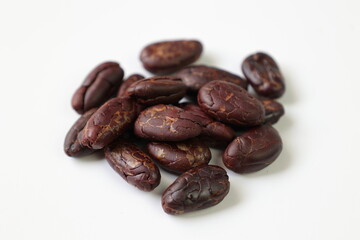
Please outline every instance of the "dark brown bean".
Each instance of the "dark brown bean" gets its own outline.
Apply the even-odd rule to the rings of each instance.
[[[266,124],[259,127],[256,127],[246,131],[236,138],[229,144],[227,148],[223,154],[223,161],[226,167],[235,172],[240,173],[248,173],[258,171],[266,167],[276,160],[276,159],[280,154],[282,150],[282,141],[280,136],[276,130],[270,124]]]
[[[278,98],[282,96],[285,90],[285,86],[283,77],[278,66],[272,57],[267,54],[259,52],[249,56],[243,61],[242,66],[242,70],[245,76],[258,95],[269,98]]]
[[[126,95],[126,91],[129,87],[131,84],[145,78],[141,75],[137,74],[132,74],[134,75],[130,75],[123,83],[120,87],[117,94],[117,97],[125,97]]]
[[[158,167],[154,163],[150,157],[141,150],[135,145],[129,142],[121,140],[105,148],[105,156],[107,160],[113,169],[124,179],[130,184],[136,187],[141,190],[146,191],[150,191],[154,189],[159,185],[161,176]]]
[[[232,141],[236,136],[234,130],[224,124],[220,122],[215,121],[205,114],[198,105],[188,103],[180,105],[182,108],[192,114],[195,117],[191,119],[198,123],[203,127],[201,135],[199,136],[209,147],[220,148],[226,147],[228,143]]]
[[[151,72],[157,74],[167,74],[172,73],[194,62],[198,59],[201,54],[203,49],[202,45],[199,41],[191,40],[179,40],[177,41],[166,41],[154,43],[147,46],[143,49],[140,55],[140,59],[146,69]]]
[[[162,199],[162,206],[165,212],[169,214],[176,215],[198,210],[207,208],[215,205],[221,202],[229,192],[230,185],[226,171],[222,167],[211,165],[203,165],[189,170],[181,175],[163,192]]]
[[[197,123],[191,120],[192,115],[180,108],[175,106],[170,105],[158,104],[160,105],[153,106],[146,109],[140,114],[135,123],[134,130],[136,135],[142,138],[149,139],[157,141],[181,141],[195,137],[199,135],[202,131],[202,127]]]
[[[153,77],[145,79],[140,80],[133,83],[127,90],[127,94],[136,100],[140,104],[150,106],[148,105],[165,104],[173,104],[178,103],[179,100],[185,96],[186,92],[186,87],[180,79],[172,77],[163,76],[161,77]]]
[[[201,88],[198,94],[198,103],[202,110],[207,114],[222,122],[239,126],[253,126],[261,124],[264,122],[265,115],[265,111],[263,106],[259,100],[252,96],[244,89],[239,86],[229,82],[215,80],[208,83]]]
[[[201,109],[197,104],[191,103],[182,103],[178,105],[180,107],[191,114],[193,116],[192,120],[196,122],[205,128],[207,125],[215,121],[211,118],[203,111]]]
[[[92,149],[90,149],[84,146],[80,143],[81,136],[81,132],[85,126],[88,120],[97,109],[98,108],[94,108],[89,110],[80,117],[73,125],[68,132],[65,138],[64,145],[64,149],[65,153],[69,156],[77,157],[84,156],[90,154],[95,151]]]
[[[213,148],[224,149],[225,149],[228,144],[236,137],[235,131],[228,126],[220,122],[215,121],[207,125],[200,136],[199,137],[206,145]]]
[[[81,86],[77,90],[74,94],[72,98],[72,106],[74,110],[81,114],[92,108],[97,107],[101,105],[106,101],[115,93],[122,82],[123,77],[124,73],[123,70],[118,63],[114,62],[104,62],[91,71],[85,79]]]
[[[180,174],[192,168],[202,165],[208,164],[211,158],[211,153],[209,148],[203,143],[197,139],[192,139],[181,142],[172,143],[170,142],[167,143],[163,142],[150,142],[147,146],[148,151],[151,156],[158,162],[161,167],[171,172],[175,173]]]
[[[263,99],[259,101],[261,101],[265,109],[265,122],[268,123],[273,124],[277,123],[280,118],[284,115],[285,111],[283,105],[275,100],[271,99]]]
[[[176,75],[177,77],[181,78],[190,91],[197,92],[202,86],[211,81],[216,80],[221,80],[233,83],[240,86],[245,89],[247,89],[247,81],[236,75],[226,71],[213,67],[202,65],[197,65],[195,66],[189,66],[179,71]]]
[[[205,129],[203,129],[203,133],[202,136],[206,136],[210,138],[213,138],[220,142],[223,142],[228,143],[236,137],[234,130],[224,124],[223,123],[214,121],[214,122],[211,123],[207,125]]]
[[[131,127],[135,120],[137,116],[138,110],[138,104],[131,99],[127,98],[113,98],[108,101],[99,108],[91,117],[84,128],[81,143],[86,146],[93,149],[102,149],[113,141]]]

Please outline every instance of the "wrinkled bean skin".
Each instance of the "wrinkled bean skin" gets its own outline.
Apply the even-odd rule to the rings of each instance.
[[[215,138],[219,141],[221,142],[222,141],[227,143],[236,137],[234,130],[224,124],[223,123],[214,121],[206,126],[203,130],[203,132],[202,136],[206,136],[211,138]]]
[[[203,165],[189,170],[181,175],[163,192],[162,199],[162,206],[164,211],[169,214],[176,215],[211,207],[221,202],[229,192],[230,185],[226,171],[222,167],[211,165]]]
[[[105,102],[115,93],[120,85],[121,85],[124,74],[123,70],[118,63],[114,62],[104,62],[91,71],[85,79],[81,86],[77,90],[74,94],[72,98],[72,106],[74,110],[81,114],[92,108],[101,106]]]
[[[121,140],[105,148],[105,157],[113,169],[124,179],[130,184],[134,186],[143,191],[151,191],[159,185],[161,176],[158,168],[152,160],[151,158],[135,145],[129,142]]]
[[[189,66],[179,71],[176,75],[177,77],[181,78],[190,91],[197,92],[202,86],[211,81],[216,80],[221,80],[233,83],[240,86],[245,89],[247,89],[247,81],[236,75],[226,71],[213,67],[202,65],[197,65],[195,66]]]
[[[191,113],[195,117],[191,119],[199,123],[203,128],[200,137],[209,147],[220,148],[226,147],[228,143],[232,141],[236,136],[234,130],[224,124],[220,122],[215,121],[205,114],[198,105],[188,103],[180,105],[183,109]]]
[[[127,90],[127,95],[135,99],[140,104],[149,106],[159,104],[173,104],[178,103],[179,100],[185,96],[187,88],[184,83],[180,79],[172,77],[163,76],[161,77],[153,77],[137,81],[131,85]]]
[[[230,142],[236,137],[235,131],[221,122],[216,122],[216,121],[207,125],[200,136],[200,137],[209,147],[223,149],[221,148],[225,148],[228,144]]]
[[[161,167],[169,171],[177,174],[181,174],[190,169],[198,166],[208,164],[211,158],[211,153],[209,148],[203,143],[197,139],[192,139],[181,142],[177,142],[173,143],[169,142],[150,142],[147,146],[148,153],[156,160]]]
[[[117,94],[117,97],[125,97],[126,95],[126,91],[132,83],[133,83],[142,79],[144,79],[144,76],[138,74],[134,74],[132,75],[131,75],[126,79],[120,87]]]
[[[177,41],[166,41],[154,43],[147,46],[143,49],[140,55],[140,59],[146,69],[150,72],[157,74],[169,74],[175,72],[180,69],[196,61],[200,57],[203,48],[201,43],[199,41],[191,40],[179,40]]]
[[[280,118],[284,115],[285,111],[283,105],[275,100],[271,99],[263,99],[259,101],[261,101],[265,109],[265,122],[268,123],[273,124],[277,123]]]
[[[88,148],[82,145],[81,145],[80,141],[82,132],[81,132],[85,126],[88,120],[97,109],[98,108],[94,108],[89,110],[80,117],[73,125],[68,132],[65,138],[64,145],[64,149],[65,153],[69,156],[76,157],[84,156],[92,153],[94,150]]]
[[[178,105],[180,107],[191,114],[193,116],[192,120],[198,123],[202,126],[205,127],[209,124],[215,121],[209,117],[205,112],[203,112],[199,106],[195,104],[191,103],[183,103]]]
[[[282,141],[280,136],[276,130],[270,124],[266,124],[259,127],[256,127],[246,131],[233,140],[228,146],[223,154],[223,162],[226,167],[237,173],[249,173],[261,170],[269,165],[276,160],[276,159],[280,154],[282,150]]]
[[[102,105],[91,117],[84,128],[82,137],[81,142],[83,145],[93,149],[102,149],[113,141],[127,130],[131,128],[133,123],[136,119],[139,109],[138,104],[131,99],[127,98],[112,98]]]
[[[202,128],[199,124],[191,120],[192,115],[180,108],[175,106],[169,105],[160,104],[148,108],[141,112],[135,123],[134,129],[134,133],[139,137],[152,140],[159,141],[181,141],[195,137],[201,134]]]
[[[251,85],[259,96],[270,98],[278,98],[282,96],[285,91],[285,86],[283,77],[278,66],[272,57],[264,53],[259,52],[249,56],[243,61],[242,66],[242,70],[245,76],[248,80]]]
[[[232,124],[238,126],[254,126],[262,124],[265,119],[265,111],[263,106],[259,100],[249,94],[246,90],[235,84],[223,81],[216,80],[208,83],[199,90],[198,97],[198,104],[205,113],[214,118],[225,123]]]

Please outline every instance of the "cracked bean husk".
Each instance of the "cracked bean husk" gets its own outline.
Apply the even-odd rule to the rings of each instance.
[[[280,136],[276,129],[269,124],[266,124],[261,126],[252,128],[242,133],[229,144],[223,154],[223,162],[226,167],[231,170],[238,173],[248,173],[258,171],[268,166],[275,161],[282,151],[282,141]]]
[[[105,148],[105,157],[111,166],[125,181],[143,191],[151,191],[159,185],[161,176],[158,167],[154,163],[150,157],[138,147],[134,144],[124,140],[120,140],[116,142]]]
[[[260,101],[251,95],[244,89],[232,83],[219,80],[215,80],[204,85],[200,90],[198,94],[198,104],[205,113],[214,118],[222,122],[235,125],[236,126],[254,126],[262,124],[265,120],[265,111],[263,106]]]
[[[77,89],[72,98],[72,106],[74,110],[81,114],[92,108],[101,106],[105,102],[115,94],[122,82],[124,74],[123,70],[118,63],[114,62],[104,62],[93,69],[87,76],[80,87]]]
[[[228,194],[230,187],[229,177],[224,169],[218,166],[210,165],[203,165],[191,169],[179,176],[162,194],[162,206],[164,211],[169,214],[176,215],[182,214],[211,207],[220,203]]]
[[[196,138],[180,142],[152,142],[148,143],[147,148],[149,153],[157,162],[161,167],[173,173],[180,174],[192,168],[202,165],[208,164],[211,158],[211,153],[209,147],[199,140]]]
[[[148,108],[141,112],[135,123],[134,130],[135,134],[139,137],[152,140],[159,141],[181,141],[195,137],[200,135],[202,131],[202,127],[196,122],[191,119],[192,118],[192,114],[178,107],[172,105],[168,105],[160,104]]]
[[[245,76],[255,91],[259,96],[270,98],[279,98],[284,94],[285,90],[285,86],[284,79],[277,64],[273,58],[269,55],[265,53],[259,52],[249,56],[243,61],[242,66],[242,70]]]
[[[140,59],[143,64],[144,68],[151,72],[155,74],[167,74],[175,72],[188,65],[194,62],[199,58],[201,54],[203,49],[202,45],[199,41],[195,40],[177,40],[175,41],[165,41],[153,43],[147,46],[142,50],[140,55]]]

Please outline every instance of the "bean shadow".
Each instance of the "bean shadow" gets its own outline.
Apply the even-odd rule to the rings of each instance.
[[[293,124],[292,120],[289,115],[286,114],[286,108],[285,110],[285,114],[281,117],[277,123],[272,126],[277,129],[280,134],[281,135],[283,134],[281,133],[286,133],[291,127]]]
[[[222,167],[222,168],[226,169],[224,165],[222,160],[222,156],[223,152],[225,149],[223,150],[211,148],[211,151],[212,157],[209,163],[211,165],[216,165]]]
[[[281,71],[285,80],[285,92],[283,96],[281,97],[279,101],[285,105],[290,104],[294,104],[297,100],[298,99],[297,92],[295,89],[294,82],[300,81],[293,76],[287,68],[281,68]]]
[[[81,157],[77,157],[76,159],[77,161],[86,163],[87,162],[97,162],[101,160],[104,160],[105,158],[103,150],[98,150],[100,151],[97,151],[89,155]]]
[[[151,193],[155,195],[161,196],[162,194],[168,186],[172,184],[178,176],[178,175],[173,174],[168,172],[164,170],[159,167],[160,172],[161,176],[161,180],[159,186],[156,187]]]

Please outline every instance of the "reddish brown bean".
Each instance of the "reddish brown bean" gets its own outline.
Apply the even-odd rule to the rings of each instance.
[[[271,99],[263,99],[259,101],[261,101],[265,109],[265,122],[268,123],[273,124],[277,123],[280,118],[284,115],[285,111],[283,105],[275,100]]]
[[[149,139],[157,141],[181,141],[195,137],[199,135],[202,131],[202,127],[197,123],[191,120],[191,115],[184,110],[178,107],[170,105],[158,104],[160,105],[153,106],[146,109],[140,114],[135,123],[134,130],[136,135],[142,138]]]
[[[125,97],[126,95],[126,91],[129,87],[131,84],[145,78],[141,75],[137,74],[132,74],[134,75],[130,75],[123,83],[120,87],[117,94],[117,97]]]
[[[244,132],[231,142],[223,154],[223,162],[226,167],[235,172],[240,173],[248,173],[258,171],[266,167],[276,160],[276,159],[280,154],[282,150],[282,141],[280,136],[276,130],[269,123],[258,127],[253,128]]]
[[[89,110],[80,117],[73,125],[68,132],[65,138],[64,145],[64,149],[65,153],[69,156],[76,157],[84,156],[92,153],[95,150],[90,149],[87,147],[83,146],[80,142],[81,137],[83,128],[84,128],[88,120],[97,109],[98,108],[94,108]]]
[[[194,62],[198,59],[201,54],[203,49],[202,45],[199,41],[191,40],[179,40],[177,41],[166,41],[154,43],[147,46],[143,49],[140,55],[140,59],[146,69],[151,72],[155,74],[167,74],[172,73]]]
[[[161,167],[171,172],[175,173],[180,174],[192,168],[202,165],[208,164],[211,158],[211,153],[209,148],[203,143],[197,139],[192,139],[181,142],[172,143],[170,142],[150,142],[147,146],[148,151],[151,156],[156,160]]]
[[[201,109],[197,104],[191,103],[183,103],[179,104],[179,108],[180,107],[192,115],[192,120],[196,122],[202,126],[205,127],[209,124],[215,121],[211,118],[203,111]]]
[[[259,52],[251,55],[246,58],[243,62],[242,66],[242,70],[244,74],[255,91],[259,96],[270,98],[278,98],[282,96],[285,91],[285,85],[283,77],[278,66],[273,58],[267,54]]]
[[[235,131],[228,126],[220,122],[215,121],[206,126],[202,133],[199,137],[207,146],[214,148],[221,149],[225,149],[228,144],[236,137]]]
[[[81,143],[86,146],[93,149],[101,149],[113,142],[113,141],[127,130],[131,128],[132,125],[136,119],[138,111],[138,104],[131,99],[127,98],[113,98],[108,101],[99,108],[91,117],[84,128]]]
[[[118,63],[114,62],[104,62],[91,71],[85,79],[81,86],[77,90],[74,94],[72,98],[72,107],[80,114],[81,114],[92,108],[97,107],[101,105],[106,101],[115,93],[122,82],[123,77],[124,73],[123,70]]]
[[[252,96],[244,89],[239,86],[229,82],[216,80],[208,83],[201,88],[198,94],[198,101],[199,105],[204,112],[210,116],[222,122],[239,126],[255,126],[263,123],[265,119],[265,111],[263,106],[259,100]]]
[[[186,92],[186,87],[183,82],[179,79],[173,77],[164,76],[160,77],[153,77],[145,79],[140,80],[133,83],[127,90],[127,95],[132,97],[134,99],[140,104],[150,106],[148,105],[165,104],[173,104],[178,103],[179,100],[185,96]]]
[[[216,80],[221,80],[233,83],[240,86],[245,89],[247,89],[247,81],[236,75],[218,68],[201,65],[194,66],[189,66],[179,71],[176,75],[177,77],[181,78],[190,91],[197,92],[202,86],[211,81]]]
[[[136,187],[141,190],[146,191],[151,191],[159,185],[161,176],[158,167],[154,163],[150,157],[141,150],[135,145],[129,142],[121,140],[105,148],[105,156],[107,160],[113,169],[124,179],[130,184]]]
[[[229,191],[230,185],[226,171],[222,167],[211,165],[203,165],[189,170],[181,175],[163,192],[162,199],[162,206],[164,211],[169,214],[176,215],[211,207],[218,204],[225,198]]]
[[[220,122],[215,121],[205,114],[198,105],[188,103],[180,105],[182,108],[190,113],[194,116],[192,120],[198,123],[203,127],[201,135],[199,137],[204,143],[210,147],[219,148],[226,147],[229,142],[233,140],[236,136],[234,130],[224,124]]]

